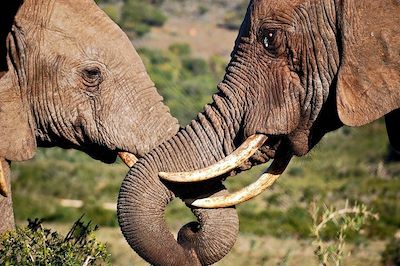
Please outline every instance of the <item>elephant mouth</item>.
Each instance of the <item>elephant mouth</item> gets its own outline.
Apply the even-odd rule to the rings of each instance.
[[[286,142],[281,138],[262,134],[256,134],[249,137],[232,153],[220,161],[208,167],[194,171],[186,172],[169,173],[163,172],[159,173],[160,178],[171,182],[180,183],[202,182],[211,179],[220,177],[236,169],[240,169],[243,164],[256,160],[261,161],[268,161],[273,158],[273,161],[266,171],[253,183],[239,191],[222,196],[192,200],[186,203],[195,207],[206,208],[224,208],[233,206],[249,200],[260,194],[272,185],[280,176],[284,171],[289,163],[293,155],[290,149],[286,146]]]
[[[105,147],[95,145],[91,145],[90,147],[79,149],[89,155],[91,158],[95,159],[107,164],[111,164],[115,162],[117,158],[118,154],[118,150],[112,150],[108,149]]]
[[[138,160],[137,158],[133,153],[123,150],[119,149],[111,150],[108,148],[103,146],[95,145],[91,145],[90,147],[82,149],[81,150],[86,153],[92,158],[96,160],[98,160],[104,163],[111,164],[115,162],[118,156],[130,169]]]

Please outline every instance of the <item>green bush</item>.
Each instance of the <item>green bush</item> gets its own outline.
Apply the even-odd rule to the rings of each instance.
[[[173,53],[178,56],[183,57],[187,57],[191,55],[191,48],[188,44],[184,43],[174,43],[176,44],[172,44],[169,48],[169,51]]]
[[[205,60],[197,58],[187,58],[183,60],[183,67],[189,71],[190,71],[192,75],[208,75],[209,73],[209,66],[207,62]]]
[[[92,227],[90,222],[85,224],[81,218],[76,221],[66,236],[64,237],[59,234],[43,227],[42,223],[39,219],[32,220],[28,220],[29,224],[24,228],[17,228],[16,231],[10,232],[0,237],[0,265],[110,265],[110,255],[107,251],[105,245],[96,241],[94,234],[98,226]]]

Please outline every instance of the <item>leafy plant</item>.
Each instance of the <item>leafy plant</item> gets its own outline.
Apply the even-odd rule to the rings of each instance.
[[[81,265],[85,266],[90,265],[110,265],[110,254],[107,252],[106,245],[98,242],[93,233],[99,228],[96,226],[92,227],[91,222],[84,223],[81,216],[73,225],[68,234],[64,237],[58,233],[50,230],[43,227],[42,221],[38,219],[32,220],[28,220],[28,226],[23,228],[18,227],[15,231],[7,233],[0,238],[0,265]]]

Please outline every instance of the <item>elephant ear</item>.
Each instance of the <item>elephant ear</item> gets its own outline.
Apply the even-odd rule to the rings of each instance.
[[[371,122],[400,107],[400,2],[391,0],[367,0],[363,1],[355,0],[341,0],[340,4],[338,22],[342,52],[341,63],[338,75],[337,94],[337,106],[339,116],[343,123],[350,126],[360,126]]]
[[[6,47],[7,54],[5,55],[6,65],[7,66],[0,77],[0,158],[4,158],[11,161],[21,161],[29,159],[34,156],[36,149],[36,141],[33,128],[33,120],[29,110],[29,106],[25,99],[27,99],[25,94],[27,93],[26,76],[22,66],[25,65],[24,58],[21,54],[23,53],[24,47],[22,39],[18,37],[19,33],[17,28],[13,27],[7,38],[7,43]]]

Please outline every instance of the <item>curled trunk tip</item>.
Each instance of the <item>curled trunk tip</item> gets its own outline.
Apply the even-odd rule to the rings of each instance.
[[[140,256],[153,265],[210,265],[222,259],[232,248],[236,240],[239,227],[239,221],[235,208],[217,209],[191,209],[199,221],[190,223],[182,227],[178,234],[178,240],[175,240],[164,219],[165,208],[172,200],[174,196],[158,178],[158,168],[140,159],[129,172],[122,184],[118,200],[118,219],[123,233],[129,244]],[[227,193],[222,184],[210,196],[222,195]],[[150,159],[146,157],[142,159]]]

